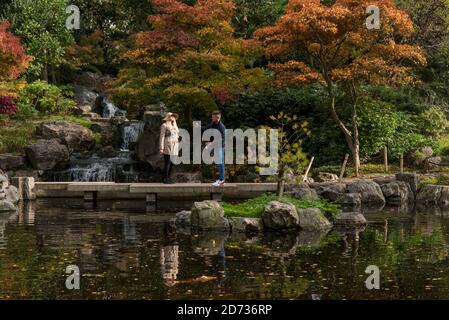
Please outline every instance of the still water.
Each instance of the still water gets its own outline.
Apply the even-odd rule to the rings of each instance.
[[[365,230],[334,230],[326,234],[305,233],[282,235],[274,234],[252,237],[238,234],[206,233],[191,235],[185,230],[174,232],[166,222],[174,213],[145,214],[139,203],[102,203],[97,210],[84,209],[76,200],[47,202],[41,201],[23,204],[19,212],[12,214],[0,213],[0,299],[449,299],[449,215],[433,210],[405,212],[399,209],[365,214],[370,223]],[[70,265],[77,265],[81,271],[81,289],[69,291],[65,288],[66,268]],[[365,284],[365,269],[370,265],[379,266],[381,273],[379,290],[367,290]],[[171,203],[166,212],[176,212]]]

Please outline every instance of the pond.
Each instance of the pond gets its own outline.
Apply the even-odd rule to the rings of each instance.
[[[179,208],[186,207],[186,203],[167,203],[164,212],[145,214],[139,204],[122,202],[103,203],[95,210],[86,209],[77,201],[72,199],[48,202],[42,200],[21,205],[19,212],[12,214],[0,214],[0,299],[449,299],[449,216],[433,210],[405,212],[399,209],[366,214],[369,224],[365,230],[334,230],[328,233],[268,234],[252,237],[239,234],[209,233],[190,235],[186,232],[174,232],[167,222]],[[81,290],[69,290],[65,288],[66,268],[69,264],[78,266],[81,272]],[[380,290],[368,290],[364,282],[368,276],[365,271],[370,264],[380,268]]]

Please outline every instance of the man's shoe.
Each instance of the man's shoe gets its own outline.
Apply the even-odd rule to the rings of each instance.
[[[223,180],[217,180],[214,184],[213,182],[213,186],[217,187],[224,186],[225,181]]]

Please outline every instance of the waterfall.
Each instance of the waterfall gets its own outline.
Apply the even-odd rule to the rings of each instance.
[[[120,147],[122,151],[126,151],[130,149],[131,146],[137,142],[140,136],[143,132],[145,127],[145,122],[141,121],[131,121],[121,127],[121,145]]]
[[[113,104],[112,102],[105,100],[104,100],[102,104],[102,117],[105,118],[110,118],[114,116],[120,109]]]
[[[96,155],[92,155],[87,157],[79,154],[73,155],[70,160],[70,164],[69,168],[64,170],[51,172],[47,174],[47,180],[59,182],[69,182],[73,181],[82,182],[126,182],[130,183],[139,181],[139,173],[135,168],[137,162],[133,158],[133,153],[129,152],[120,152],[117,156],[110,158],[101,158]]]

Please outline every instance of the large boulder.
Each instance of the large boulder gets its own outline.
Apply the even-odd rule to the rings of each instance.
[[[319,195],[328,190],[331,190],[337,193],[346,193],[347,191],[347,185],[343,183],[333,182],[327,182],[323,183],[314,183],[310,184],[310,187],[315,189]]]
[[[99,73],[87,72],[83,72],[79,74],[74,78],[74,83],[79,86],[81,86],[87,89],[88,90],[97,92],[101,92],[105,90],[104,83],[105,78],[100,74]]]
[[[339,194],[339,196],[336,202],[340,204],[342,208],[343,211],[356,211],[360,210],[362,202],[362,198],[360,193],[342,193],[344,194]]]
[[[138,160],[143,162],[147,162],[154,169],[158,168],[161,169],[164,167],[163,160],[159,152],[159,141],[160,127],[162,123],[162,117],[161,112],[157,111],[147,111],[144,118],[146,123],[145,130],[140,136],[137,142],[136,147],[136,155]]]
[[[0,212],[7,212],[16,211],[17,209],[15,205],[11,202],[7,200],[1,200],[0,198]]]
[[[78,106],[93,106],[98,96],[99,95],[86,87],[82,85],[74,85],[74,99]]]
[[[118,131],[116,127],[114,126],[109,122],[95,122],[91,125],[91,129],[94,133],[98,133],[100,134],[102,138],[101,140],[101,144],[107,146],[112,145],[116,145],[118,142]]]
[[[9,185],[9,187],[5,189],[5,193],[6,197],[5,199],[13,204],[17,204],[19,201],[21,197],[20,196],[18,190],[15,186],[11,185]]]
[[[381,189],[378,184],[370,180],[357,180],[348,184],[347,187],[348,193],[360,193],[361,195],[362,203],[370,205],[385,205],[386,201]]]
[[[381,189],[387,202],[391,204],[400,204],[406,202],[412,202],[414,199],[414,195],[408,183],[403,181],[394,181],[381,185]]]
[[[206,200],[208,201],[196,202],[194,203],[191,210],[191,227],[200,230],[225,230],[229,229],[229,224],[228,220],[224,216],[224,211],[218,202],[210,200]]]
[[[301,199],[317,199],[318,195],[315,189],[310,188],[307,184],[303,183],[292,187],[292,190],[286,193],[287,194],[296,198]]]
[[[19,196],[16,188],[9,184],[8,176],[0,169],[0,212],[5,212],[16,211],[17,209],[15,205],[19,200]]]
[[[263,224],[261,219],[259,218],[237,217],[233,217],[228,219],[231,227],[232,232],[254,233],[262,232],[263,228]]]
[[[419,190],[419,191],[416,197],[416,202],[418,203],[429,204],[433,204],[435,205],[439,203],[441,197],[442,187],[443,186],[435,185],[423,185]]]
[[[347,226],[351,227],[356,226],[363,226],[367,224],[367,223],[366,219],[362,213],[358,212],[342,212],[337,214],[334,223],[337,226]]]
[[[26,166],[26,158],[22,155],[8,153],[6,154],[0,154],[0,169],[8,171],[11,170],[15,170],[20,169]]]
[[[65,167],[69,162],[69,151],[67,146],[60,144],[58,140],[54,139],[48,140],[40,139],[35,143],[26,147],[25,149],[29,160],[33,167],[39,170],[51,170],[57,168]]]
[[[325,230],[331,228],[331,224],[321,211],[320,209],[316,208],[307,208],[305,209],[297,209],[299,220],[299,225],[302,230]]]
[[[408,183],[410,187],[412,192],[413,192],[414,196],[416,195],[419,188],[419,179],[417,174],[415,173],[397,173],[396,176],[396,180],[398,181],[402,181]]]
[[[93,132],[89,129],[81,125],[74,123],[62,120],[58,120],[54,121],[45,121],[40,123],[36,130],[37,135],[47,140],[52,139],[58,139],[67,146],[70,152],[77,151],[83,151],[91,149],[95,146],[95,136]]]
[[[299,218],[298,213],[296,208],[293,204],[276,201],[272,201],[266,205],[262,217],[264,226],[268,229],[277,230],[290,229],[299,227]]]

